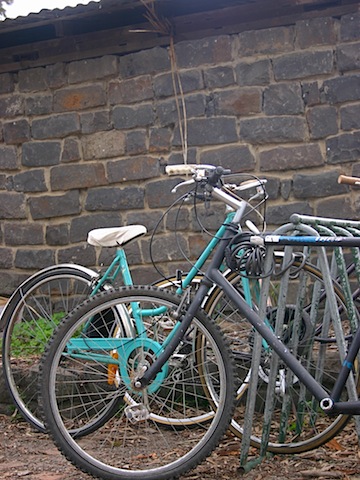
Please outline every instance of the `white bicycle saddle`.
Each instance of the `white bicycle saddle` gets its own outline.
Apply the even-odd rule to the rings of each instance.
[[[88,234],[87,242],[93,246],[108,247],[122,246],[128,243],[132,240],[141,236],[147,233],[146,227],[142,225],[129,225],[131,226],[116,227],[106,228],[102,228],[91,230]]]

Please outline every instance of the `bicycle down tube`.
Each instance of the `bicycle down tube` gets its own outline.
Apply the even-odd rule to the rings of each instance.
[[[264,320],[249,306],[239,293],[221,273],[220,268],[225,256],[225,249],[234,235],[235,223],[226,226],[226,232],[220,242],[213,258],[210,263],[198,290],[191,302],[186,312],[181,319],[181,327],[174,334],[171,341],[156,361],[137,381],[137,388],[144,388],[151,380],[166,362],[172,350],[178,343],[182,333],[191,322],[193,316],[202,303],[209,289],[214,283],[220,287],[268,344],[309,390],[319,402],[322,410],[327,413],[360,414],[360,401],[337,402],[338,398],[352,369],[355,358],[360,346],[360,328],[356,332],[342,365],[341,369],[330,396],[325,390],[287,348],[268,326]],[[360,240],[355,238],[341,237],[332,237],[273,235],[258,236],[252,235],[253,241],[262,243],[267,246],[287,245],[308,246],[360,246]],[[214,198],[221,198],[227,201],[225,193],[221,191],[219,195],[215,187],[213,191]],[[238,202],[238,215],[241,207]]]

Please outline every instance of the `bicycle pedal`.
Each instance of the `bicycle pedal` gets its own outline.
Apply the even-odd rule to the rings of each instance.
[[[134,424],[149,419],[150,415],[150,414],[147,408],[142,403],[138,403],[136,404],[127,406],[124,411],[126,417],[130,422]]]

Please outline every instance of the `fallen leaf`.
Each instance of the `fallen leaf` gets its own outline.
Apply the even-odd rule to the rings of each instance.
[[[326,443],[326,447],[330,448],[330,449],[338,451],[342,451],[345,450],[345,447],[339,443],[339,441],[335,438],[333,438],[333,439]]]

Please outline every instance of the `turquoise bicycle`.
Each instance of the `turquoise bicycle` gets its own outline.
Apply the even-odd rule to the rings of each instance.
[[[85,267],[74,264],[66,264],[56,265],[37,272],[18,287],[9,300],[2,314],[0,322],[4,327],[2,346],[2,355],[4,376],[15,405],[25,419],[41,431],[45,431],[38,403],[37,392],[38,370],[39,360],[54,329],[61,319],[87,298],[101,291],[110,290],[120,277],[124,285],[132,285],[132,278],[125,251],[126,246],[146,233],[146,229],[142,224],[122,227],[96,229],[88,233],[88,241],[91,245],[104,248],[117,248],[116,253],[109,267],[102,273],[95,272]],[[179,293],[191,284],[199,284],[202,268],[223,235],[225,225],[222,225],[213,237],[188,274],[158,281],[157,285],[163,288],[176,288]],[[267,198],[263,182],[253,179],[238,186],[233,184],[227,186],[228,191],[239,192],[248,191],[260,203]],[[112,408],[116,409],[116,401],[112,405],[107,401],[103,401],[102,392],[95,394],[96,382],[91,392],[93,413],[112,414]],[[218,292],[213,291],[204,306],[205,310],[214,314],[220,304]],[[122,323],[122,335],[129,336],[133,335],[133,325],[129,323],[125,319]],[[112,329],[113,313],[108,315],[108,324],[102,328]],[[251,296],[246,282],[242,287],[249,301]],[[226,216],[225,223],[232,221],[234,213],[230,211]],[[239,279],[234,277],[233,282],[239,283]],[[197,166],[200,172],[203,166]]]

